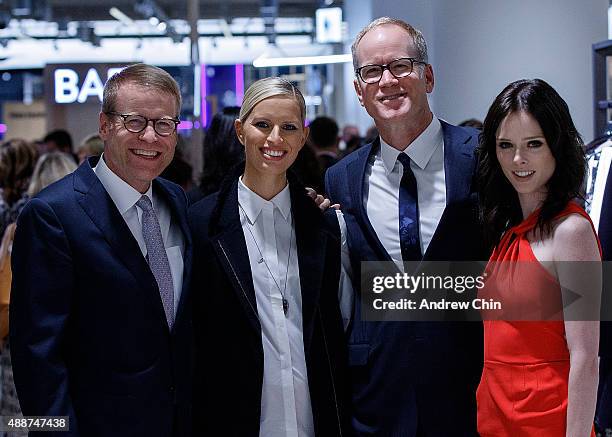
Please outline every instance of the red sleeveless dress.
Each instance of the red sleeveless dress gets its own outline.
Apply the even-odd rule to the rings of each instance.
[[[538,210],[525,220],[505,233],[492,255],[487,266],[488,276],[484,287],[481,291],[483,295],[512,295],[512,305],[527,310],[526,317],[519,317],[520,321],[484,320],[484,365],[482,377],[477,392],[478,418],[478,431],[482,437],[565,437],[568,400],[569,354],[562,317],[561,290],[557,280],[538,262],[525,235],[536,226]],[[586,212],[575,203],[571,202],[555,218],[559,218],[575,213],[590,220]],[[552,312],[561,315],[541,321],[523,321],[539,319],[530,315]],[[497,271],[492,271],[492,266],[497,266]]]

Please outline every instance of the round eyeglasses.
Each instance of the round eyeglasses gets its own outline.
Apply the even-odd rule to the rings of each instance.
[[[111,111],[104,114],[118,116],[122,118],[125,129],[133,133],[139,133],[145,130],[150,120],[153,123],[154,132],[161,136],[170,136],[175,132],[177,127],[180,122],[178,119],[167,118],[155,119],[148,118],[137,114],[123,114]]]
[[[381,79],[385,69],[389,70],[392,75],[397,79],[405,77],[411,74],[414,68],[414,64],[421,64],[425,65],[428,63],[412,58],[407,57],[393,60],[387,64],[370,64],[360,67],[355,70],[356,75],[364,82],[370,84],[378,83]]]

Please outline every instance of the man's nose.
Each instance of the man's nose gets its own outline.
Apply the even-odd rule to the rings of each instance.
[[[140,137],[143,141],[152,142],[157,141],[158,137],[158,134],[154,131],[153,121],[149,121],[146,126],[144,130],[140,132]]]
[[[382,73],[379,83],[381,86],[390,85],[397,83],[397,78],[395,78],[388,68],[385,68]]]

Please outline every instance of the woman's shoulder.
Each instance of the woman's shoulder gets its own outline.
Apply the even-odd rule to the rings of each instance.
[[[577,212],[573,212],[556,220],[553,226],[552,239],[554,259],[557,261],[592,261],[601,260],[597,238],[591,222],[585,215]]]

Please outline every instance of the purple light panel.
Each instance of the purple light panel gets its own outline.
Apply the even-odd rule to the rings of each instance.
[[[207,103],[206,99],[207,93],[207,81],[206,64],[201,64],[200,77],[201,104],[201,109],[200,113],[201,117],[202,127],[207,127]]]
[[[236,102],[236,106],[241,106],[243,100],[244,94],[244,64],[235,64],[235,82]]]

